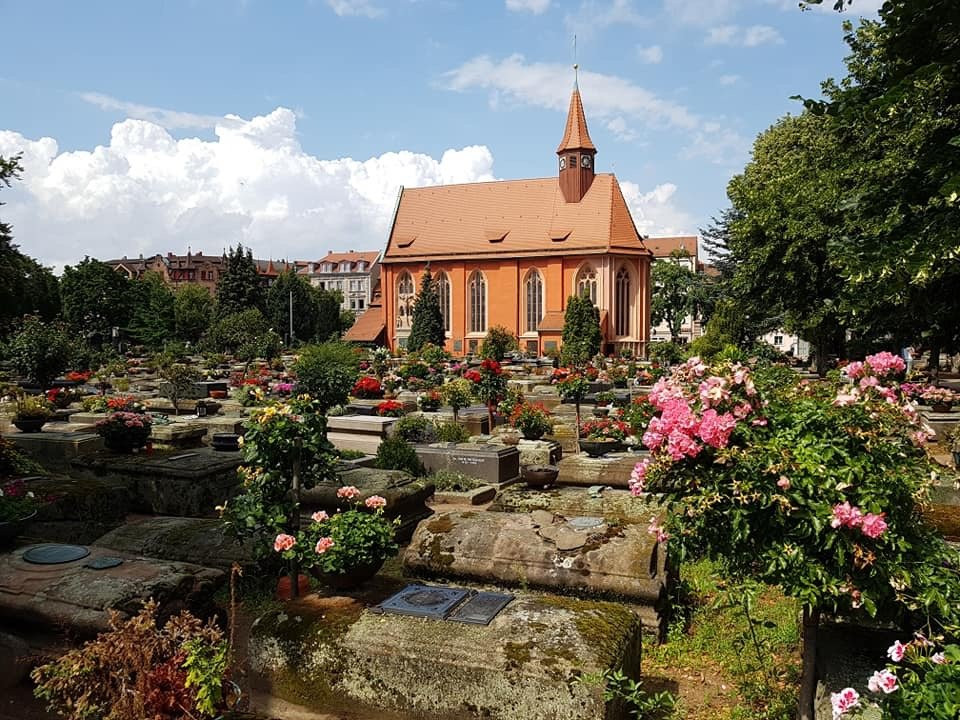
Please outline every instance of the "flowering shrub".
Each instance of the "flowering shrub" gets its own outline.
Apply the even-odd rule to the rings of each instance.
[[[146,412],[146,407],[133,396],[116,396],[107,398],[106,402],[107,410],[114,412],[141,413]]]
[[[27,490],[25,483],[21,480],[12,480],[0,486],[0,522],[7,522],[19,520],[27,517],[36,511],[41,506],[33,492]]]
[[[124,452],[128,452],[144,446],[150,436],[152,425],[152,419],[148,414],[120,411],[109,414],[107,418],[99,421],[95,424],[96,431],[104,440],[105,446],[109,449]]]
[[[695,548],[722,561],[734,577],[752,577],[775,586],[804,603],[804,628],[815,628],[821,611],[848,612],[862,608],[865,613],[908,620],[911,613],[923,613],[946,622],[956,622],[960,601],[957,554],[921,519],[919,505],[928,489],[932,469],[914,436],[923,430],[912,407],[900,404],[895,390],[878,381],[852,390],[841,384],[823,383],[781,386],[755,381],[749,368],[731,363],[709,366],[693,357],[655,385],[649,397],[657,411],[642,439],[653,455],[636,466],[630,486],[635,495],[648,489],[663,493],[670,509],[668,528],[680,552]],[[895,360],[873,356],[854,375],[875,379],[898,372]],[[812,677],[804,677],[804,702],[812,702]],[[814,641],[804,642],[804,652],[814,652]]]
[[[351,393],[354,397],[364,399],[372,399],[379,398],[383,396],[384,389],[380,382],[377,378],[366,375],[359,378],[352,388]]]
[[[518,387],[508,387],[502,400],[498,403],[497,408],[498,413],[508,418],[510,418],[518,407],[524,404],[525,400],[525,396],[522,390]]]
[[[418,395],[417,400],[417,404],[420,410],[430,412],[435,411],[442,405],[442,395],[438,390],[432,389]]]
[[[67,407],[73,402],[79,400],[83,395],[73,390],[61,387],[56,387],[47,391],[45,395],[47,402],[55,408],[63,409]]]
[[[580,429],[580,436],[589,440],[615,440],[623,443],[632,433],[630,426],[623,421],[611,418],[597,418],[581,424]]]
[[[880,717],[901,720],[955,720],[960,714],[960,645],[949,644],[940,649],[923,635],[917,634],[915,638],[904,644],[897,640],[886,652],[891,662],[883,669],[875,671],[866,684],[872,697],[862,697],[852,688],[845,688],[842,692],[830,694],[834,719],[867,717],[867,708],[879,709]],[[870,717],[878,717],[875,711]]]
[[[376,405],[376,412],[378,416],[387,417],[400,417],[404,415],[404,408],[402,403],[394,400],[387,400]]]
[[[441,387],[440,391],[446,405],[452,408],[454,419],[456,421],[458,417],[459,410],[470,405],[473,400],[472,384],[469,380],[460,378],[452,380]]]
[[[958,401],[958,394],[947,388],[943,388],[930,385],[922,390],[919,396],[921,400],[930,405],[945,405],[950,406]]]
[[[843,373],[849,378],[855,380],[860,380],[866,377],[872,377],[892,379],[904,373],[906,369],[905,361],[899,356],[886,351],[867,356],[863,362],[853,361],[847,364],[843,369]]]
[[[266,397],[264,390],[257,384],[243,384],[234,392],[234,398],[244,407],[251,407],[263,404]]]
[[[286,381],[275,383],[272,387],[272,392],[279,397],[288,397],[292,394],[294,387],[293,383]]]
[[[542,404],[522,403],[514,408],[513,412],[510,416],[510,424],[519,430],[525,439],[538,440],[545,434],[551,431],[553,427],[553,422],[549,413]]]
[[[50,417],[51,413],[51,409],[44,396],[30,396],[21,394],[17,396],[14,416],[15,420],[44,420]]]
[[[484,359],[478,373],[479,379],[474,382],[474,393],[488,408],[489,423],[491,431],[494,426],[493,411],[499,401],[507,394],[507,377],[503,372],[499,362],[493,359]],[[468,375],[476,371],[468,371]]]
[[[562,400],[566,402],[572,401],[579,404],[589,391],[589,380],[580,373],[570,372],[560,375],[555,373],[551,381],[557,386],[559,394]]]
[[[298,559],[302,568],[314,568],[325,574],[344,574],[361,567],[377,566],[399,551],[395,539],[395,529],[399,522],[399,518],[392,521],[385,518],[384,511],[387,501],[381,496],[373,495],[363,499],[359,490],[351,485],[338,489],[338,497],[351,503],[352,507],[329,516],[325,511],[315,512],[311,518],[312,522],[295,535],[278,534],[274,542],[274,550],[287,560]]]
[[[641,437],[646,430],[650,421],[656,413],[656,409],[646,396],[638,396],[628,405],[620,410],[619,418],[630,426],[631,434]]]

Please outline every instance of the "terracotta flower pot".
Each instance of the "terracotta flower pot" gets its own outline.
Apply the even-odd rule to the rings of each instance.
[[[357,566],[344,573],[326,573],[316,568],[311,568],[310,572],[327,587],[336,590],[349,590],[357,588],[375,576],[385,562],[381,560],[378,562]]]
[[[47,422],[47,418],[20,418],[12,421],[15,426],[22,432],[27,433],[33,433],[40,432],[42,428]]]
[[[283,601],[291,599],[291,583],[289,575],[284,575],[278,578],[277,586],[275,596],[277,600]],[[309,593],[310,587],[309,577],[303,573],[298,576],[298,593],[301,598]]]
[[[554,483],[559,473],[559,467],[554,465],[531,465],[523,467],[521,471],[523,479],[529,487],[541,489],[548,487]]]

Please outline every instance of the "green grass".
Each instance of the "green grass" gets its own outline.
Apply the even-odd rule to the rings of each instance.
[[[666,644],[644,648],[643,677],[650,678],[654,690],[673,681],[678,687],[679,704],[670,718],[696,720],[789,720],[795,716],[800,672],[799,632],[799,604],[773,588],[758,588],[749,609],[753,631],[743,602],[748,593],[720,581],[717,565],[701,560],[682,565],[682,589],[678,616],[671,625]]]

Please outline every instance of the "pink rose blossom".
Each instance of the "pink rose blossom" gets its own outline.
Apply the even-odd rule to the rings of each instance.
[[[887,670],[878,670],[870,678],[868,682],[868,687],[871,692],[882,692],[885,694],[890,694],[898,689],[898,681],[896,676]]]
[[[874,376],[866,376],[861,378],[859,384],[860,388],[865,390],[870,387],[874,387],[879,386],[880,382],[878,378]]]
[[[637,463],[632,471],[629,483],[630,491],[633,496],[638,496],[644,492],[645,488],[647,471],[652,461],[649,457]]]
[[[859,694],[852,688],[849,687],[842,690],[838,693],[831,693],[830,697],[833,715],[834,720],[838,720],[842,715],[859,706]]]
[[[777,482],[777,486],[785,491],[791,487],[791,483],[789,479],[785,475],[781,475]]]
[[[664,528],[655,521],[652,521],[648,528],[648,534],[655,536],[657,543],[664,543],[669,539],[670,535]]]
[[[832,514],[831,525],[833,528],[846,527],[859,527],[862,521],[862,513],[858,507],[851,506],[849,502],[845,502],[842,504],[838,504],[833,507]]]
[[[331,537],[324,537],[319,539],[315,547],[316,554],[322,554],[334,546],[335,543]]]
[[[292,548],[296,545],[296,538],[287,534],[278,534],[275,539],[274,546],[274,550],[277,552],[283,552]]]
[[[376,509],[383,508],[387,503],[386,499],[380,496],[375,495],[370,497],[365,500],[365,505],[367,508]]]
[[[846,376],[852,379],[856,379],[862,375],[864,371],[864,364],[859,361],[853,361],[846,366],[843,371]]]
[[[328,514],[324,511],[317,511],[312,514],[311,517],[312,520],[317,523],[325,521],[329,518]]]
[[[338,489],[337,493],[337,497],[340,498],[352,499],[360,495],[360,491],[354,486],[345,486]]]
[[[946,659],[944,652],[937,652],[930,657],[930,660],[935,664],[946,664]]]
[[[898,639],[897,641],[887,649],[887,656],[894,662],[901,662],[904,656],[906,648]]]
[[[855,388],[854,390],[849,393],[838,392],[838,393],[832,404],[838,407],[844,407],[852,404],[856,402],[859,396]]]
[[[705,443],[715,448],[723,448],[728,446],[730,436],[736,425],[736,418],[730,413],[719,414],[712,408],[704,411],[698,433]]]
[[[869,538],[874,539],[881,537],[886,530],[888,526],[885,520],[885,513],[877,514],[867,513],[860,522],[861,531]]]

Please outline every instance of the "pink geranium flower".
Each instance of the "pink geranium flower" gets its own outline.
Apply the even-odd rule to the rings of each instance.
[[[274,550],[277,552],[283,552],[292,548],[296,545],[296,538],[290,535],[281,533],[276,536],[274,544]]]
[[[885,520],[885,513],[877,514],[867,513],[860,522],[861,531],[868,537],[872,539],[876,539],[883,535],[888,526]]]
[[[335,543],[331,537],[323,537],[318,540],[315,547],[315,552],[318,554],[322,554],[334,546]]]
[[[648,528],[648,533],[656,538],[657,543],[664,543],[669,539],[670,535],[662,526],[655,521],[652,521]]]
[[[777,482],[777,486],[785,491],[791,487],[791,483],[788,477],[781,475]]]
[[[847,527],[860,527],[862,520],[862,513],[858,507],[851,506],[849,502],[844,503],[833,506],[831,524],[832,528]]]
[[[360,491],[354,486],[345,486],[338,489],[337,493],[337,497],[340,498],[352,499],[360,495]]]
[[[846,713],[859,706],[859,694],[852,688],[848,687],[837,693],[831,693],[831,703],[834,720],[836,720]]]
[[[907,646],[904,645],[898,640],[887,649],[887,656],[894,662],[898,662],[902,661]]]
[[[366,507],[372,509],[377,509],[385,507],[387,503],[386,499],[380,496],[375,495],[366,499],[365,502]]]
[[[879,670],[872,675],[868,682],[868,687],[871,692],[882,692],[885,694],[890,694],[898,689],[898,679],[894,674],[887,670]]]
[[[312,520],[317,523],[325,521],[329,518],[328,514],[324,511],[317,511],[312,514],[311,517]]]

